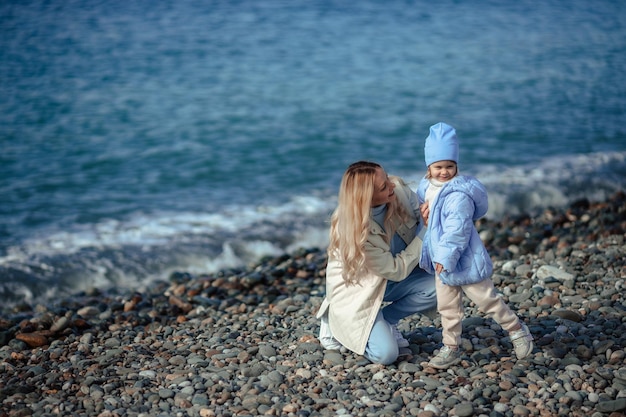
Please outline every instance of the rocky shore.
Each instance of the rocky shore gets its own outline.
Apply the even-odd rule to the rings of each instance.
[[[540,213],[497,221],[483,220],[477,225],[494,261],[494,282],[511,307],[525,320],[535,338],[536,349],[528,359],[516,360],[503,330],[466,301],[462,363],[442,372],[427,366],[428,360],[441,343],[440,320],[417,315],[401,322],[399,328],[412,343],[404,356],[391,366],[375,365],[348,351],[325,351],[316,340],[319,324],[314,315],[324,296],[325,250],[311,249],[276,258],[264,259],[249,268],[195,276],[182,272],[142,293],[121,293],[92,290],[44,307],[24,305],[0,314],[0,417],[9,416],[314,416],[543,416],[618,417],[626,414],[626,195],[620,192],[604,202],[579,201],[562,210],[547,209]]]

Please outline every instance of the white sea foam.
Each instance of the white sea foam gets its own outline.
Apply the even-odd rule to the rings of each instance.
[[[330,202],[314,196],[298,196],[282,205],[253,207],[247,206],[231,206],[218,213],[159,213],[153,217],[139,214],[126,220],[107,220],[91,225],[76,226],[74,230],[68,230],[44,232],[25,240],[21,245],[8,248],[6,256],[0,258],[0,265],[9,262],[23,262],[36,255],[41,256],[68,255],[74,254],[86,248],[120,248],[128,246],[148,247],[189,242],[198,237],[208,237],[219,240],[220,236],[230,236],[241,245],[250,256],[257,254],[265,255],[278,253],[286,248],[272,243],[278,236],[282,240],[301,239],[303,244],[312,243],[323,243],[313,228],[303,230],[312,219],[325,217],[331,209]],[[258,236],[261,230],[267,234],[267,240],[257,239],[246,243],[246,236]],[[296,234],[293,238],[288,236],[291,232]]]

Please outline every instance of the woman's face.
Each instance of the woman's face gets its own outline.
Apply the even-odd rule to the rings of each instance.
[[[373,207],[388,203],[396,198],[394,190],[395,189],[395,185],[389,178],[385,171],[381,168],[377,168],[376,173],[374,179],[374,189],[371,206]]]

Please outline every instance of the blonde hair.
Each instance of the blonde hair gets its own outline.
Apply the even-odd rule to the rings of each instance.
[[[330,241],[328,249],[328,254],[340,260],[343,268],[343,278],[346,284],[358,284],[360,276],[368,271],[368,267],[364,247],[369,235],[371,216],[371,205],[375,187],[374,180],[377,169],[383,169],[381,165],[374,162],[364,161],[358,161],[349,166],[343,176],[338,195],[338,205],[331,217],[330,234]],[[387,212],[384,220],[385,240],[388,244],[400,224],[408,218],[407,210],[399,204],[397,198],[388,203]]]

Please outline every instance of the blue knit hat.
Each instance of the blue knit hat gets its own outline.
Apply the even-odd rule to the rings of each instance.
[[[424,151],[425,155],[425,161],[428,168],[432,163],[445,160],[449,160],[458,163],[459,157],[459,147],[455,129],[447,124],[440,122],[430,127],[430,133],[426,139]]]

